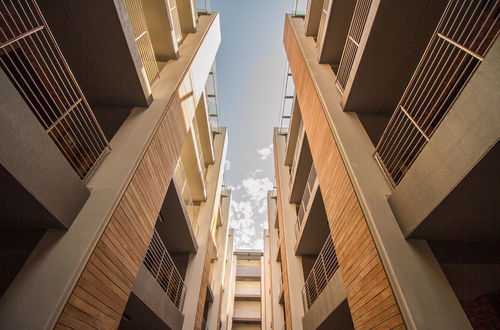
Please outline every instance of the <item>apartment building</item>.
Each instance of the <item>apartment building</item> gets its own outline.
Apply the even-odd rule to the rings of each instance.
[[[270,272],[272,328],[279,329],[407,329],[497,329],[500,325],[499,297],[500,293],[499,227],[498,144],[500,133],[499,92],[500,88],[499,1],[475,0],[376,1],[372,0],[309,0],[304,16],[297,12],[285,17],[284,44],[289,64],[285,101],[291,109],[283,114],[283,126],[275,128],[273,137],[276,190],[268,195],[269,232],[266,237],[266,272]]]
[[[227,284],[227,294],[224,298],[228,307],[223,319],[222,320],[220,329],[264,329],[264,320],[266,313],[264,299],[265,285],[263,277],[264,265],[263,251],[235,250],[232,257],[232,271]]]
[[[219,15],[186,0],[104,0],[100,1],[2,0],[0,4],[0,90],[1,232],[1,272],[0,324],[3,329],[91,329],[154,329],[216,329],[220,320],[224,282],[228,276],[226,259],[232,255],[232,242],[228,227],[228,217],[231,192],[222,185],[228,131],[219,125],[214,61],[220,41]]]

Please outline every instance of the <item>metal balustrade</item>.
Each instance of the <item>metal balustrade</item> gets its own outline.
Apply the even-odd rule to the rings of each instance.
[[[220,121],[220,116],[218,96],[217,89],[217,82],[216,67],[214,63],[208,77],[205,87],[205,92],[207,100],[208,115],[209,115],[211,129],[213,134],[221,133],[220,126],[221,128]]]
[[[334,0],[324,0],[323,3],[322,9],[319,26],[318,30],[318,34],[316,39],[317,43],[317,47],[318,47],[324,42],[323,39],[326,32],[326,26],[328,23],[330,2]]]
[[[125,5],[129,16],[135,40],[147,79],[151,87],[159,78],[159,71],[149,33],[143,9],[141,0],[124,0]]]
[[[310,272],[305,282],[302,292],[303,301],[306,312],[308,311],[322,292],[339,267],[335,250],[332,238],[330,233],[327,238]]]
[[[180,45],[183,39],[182,31],[180,21],[179,12],[178,14],[177,4],[176,0],[168,0],[169,9],[171,18],[172,18],[173,28],[175,34],[175,38],[178,45]]]
[[[292,3],[292,15],[295,17],[305,17],[307,11],[308,3],[309,0],[293,0]]]
[[[303,224],[305,214],[307,213],[310,207],[310,199],[313,193],[313,189],[317,178],[315,168],[312,164],[311,167],[306,184],[297,215],[297,220],[295,226],[295,232],[297,239],[299,235]]]
[[[189,184],[187,180],[187,176],[184,169],[183,163],[180,158],[174,171],[173,180],[175,180],[176,185],[179,190],[183,200],[194,235],[196,236],[198,231],[198,222],[199,206],[195,205],[194,204],[189,186]]]
[[[279,134],[285,136],[287,142],[288,144],[288,138],[289,126],[291,123],[291,117],[292,113],[295,94],[295,88],[291,71],[291,70],[287,62],[283,84],[280,116],[279,123]]]
[[[195,138],[196,142],[197,156],[203,181],[205,181],[206,180],[207,170],[204,159],[201,138],[197,121],[196,116],[193,119],[193,124],[192,128],[194,131]]]
[[[163,242],[161,238],[155,229],[147,252],[144,260],[144,264],[154,277],[171,300],[179,310],[182,310],[186,289],[184,282]]]
[[[198,14],[198,15],[202,15],[209,14],[211,11],[211,5],[209,0],[196,0],[196,6]]]
[[[357,0],[350,26],[341,58],[337,74],[336,86],[337,86],[341,93],[343,93],[348,81],[361,38],[372,2],[372,0]]]
[[[290,179],[289,180],[290,187],[291,186],[295,177],[302,146],[303,141],[305,134],[304,135],[304,130],[303,121],[301,121],[299,128],[298,135],[294,152],[294,156],[292,162]]]
[[[32,0],[20,0],[14,1],[0,0],[0,65],[40,123],[72,167],[81,179],[86,179],[102,158],[108,148],[108,143],[88,103],[61,52],[36,2]]]
[[[435,131],[477,68],[483,60],[486,53],[497,37],[499,30],[499,1],[483,0],[464,1],[458,0],[450,0],[448,5],[407,87],[376,148],[375,157],[393,187],[398,185],[421,151],[429,141]]]

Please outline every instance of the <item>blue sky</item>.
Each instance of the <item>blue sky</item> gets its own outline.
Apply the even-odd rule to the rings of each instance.
[[[226,181],[233,189],[230,225],[236,229],[235,249],[262,249],[262,229],[267,227],[267,209],[266,198],[267,190],[272,189],[274,181],[273,177],[272,128],[278,125],[286,60],[282,40],[285,13],[291,12],[292,0],[212,0],[211,9],[220,13],[222,40],[216,60],[219,103],[223,125],[228,127],[229,139],[226,169]]]

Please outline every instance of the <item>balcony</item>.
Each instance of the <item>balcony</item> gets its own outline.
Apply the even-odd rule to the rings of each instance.
[[[184,284],[183,280],[158,232],[155,230],[145,257],[143,263],[135,280],[133,289],[124,311],[121,323],[119,329],[165,328],[178,329],[182,327],[183,319],[182,310],[186,288]]]
[[[303,122],[301,122],[298,135],[297,142],[294,153],[294,156],[290,170],[290,203],[300,203],[307,181],[310,169],[312,165],[312,157],[304,127],[303,126]]]
[[[3,2],[0,6],[1,17],[0,24],[2,34],[0,38],[0,66],[17,90],[45,131],[80,178],[84,181],[97,165],[107,150],[108,143],[85,97],[82,92],[45,21],[40,10],[35,3],[31,5],[16,2],[8,4]]]
[[[303,324],[305,329],[329,328],[354,329],[353,322],[347,299],[344,281],[338,269],[338,264],[332,239],[329,234],[314,264],[310,270],[302,290],[302,296],[305,313],[303,319]]]
[[[191,226],[194,236],[196,236],[199,228],[198,222],[199,206],[194,204],[193,200],[182,160],[179,160],[177,165],[174,171],[173,180],[175,184],[177,190],[180,194],[182,198]]]
[[[304,219],[306,215],[309,211],[311,206],[312,200],[313,200],[318,187],[316,173],[314,165],[312,165],[310,170],[302,198],[299,207],[297,214],[297,219],[294,228],[295,233],[297,240],[299,237],[299,235],[303,226]]]
[[[422,150],[429,142],[439,125],[445,117],[464,87],[482,62],[486,53],[493,43],[498,32],[498,21],[493,18],[496,13],[497,7],[492,4],[480,11],[474,6],[467,6],[458,2],[447,9],[429,43],[425,52],[385,130],[377,146],[375,156],[392,187],[396,187],[401,181],[412,165]],[[457,18],[457,13],[460,13],[460,22],[452,24]],[[470,38],[471,34],[477,37]]]
[[[160,285],[163,290],[178,309],[182,310],[186,288],[182,278],[157,231],[155,230],[143,263]]]
[[[329,235],[324,244],[308,276],[302,289],[302,296],[306,312],[310,309],[314,303],[318,298],[338,269],[339,267],[335,250],[331,236]]]
[[[237,266],[236,269],[236,280],[245,280],[256,281],[260,281],[261,274],[260,267],[256,266]]]

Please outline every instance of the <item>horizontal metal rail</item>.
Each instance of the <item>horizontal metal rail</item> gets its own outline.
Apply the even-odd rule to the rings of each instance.
[[[62,54],[35,0],[20,0],[16,1],[0,0],[0,66],[12,82],[28,106],[69,163],[82,180],[86,179],[102,158],[108,148],[108,142],[91,109]]]
[[[498,36],[499,28],[499,14],[500,6],[498,0],[474,0],[468,1],[450,0],[446,9],[405,91],[376,148],[375,157],[393,187],[399,184],[421,151],[429,141],[435,131],[477,68],[483,60],[486,53]]]
[[[322,292],[339,267],[335,250],[332,238],[330,233],[327,238],[310,272],[302,289],[302,295],[305,311],[307,312],[311,307]]]
[[[147,252],[144,260],[144,264],[146,267],[156,279],[169,298],[179,310],[182,310],[186,289],[184,282],[172,259],[156,229],[155,229]]]

